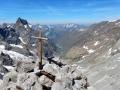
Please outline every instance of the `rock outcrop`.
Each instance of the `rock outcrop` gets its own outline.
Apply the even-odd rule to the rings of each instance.
[[[68,65],[64,66],[61,68],[53,64],[45,64],[42,71],[46,73],[46,74],[49,73],[49,75],[53,75],[55,79],[54,81],[49,77],[43,73],[43,75],[38,76],[36,73],[42,72],[40,70],[28,72],[24,71],[23,72],[19,72],[15,71],[15,70],[8,73],[3,77],[3,81],[1,85],[0,86],[1,90],[87,90],[88,84],[87,78],[82,74],[80,69],[79,66],[72,65]]]

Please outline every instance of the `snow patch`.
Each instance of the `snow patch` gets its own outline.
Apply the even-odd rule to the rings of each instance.
[[[94,46],[96,46],[101,43],[98,41],[97,40],[94,44]]]
[[[120,22],[116,22],[118,23],[115,23],[115,25],[120,26]]]
[[[24,44],[26,44],[22,38],[23,37],[19,37],[20,41]]]
[[[3,68],[4,66],[7,70],[11,71],[14,70],[14,67],[10,66],[7,66],[3,65]]]
[[[70,28],[74,26],[74,24],[66,24],[65,26],[66,28]]]
[[[37,45],[36,44],[32,44],[33,47]]]
[[[118,50],[116,49],[114,50],[112,51],[115,52]]]
[[[60,57],[56,56],[55,55],[55,59],[54,57],[55,61],[60,61]]]
[[[85,29],[81,29],[83,28],[79,29],[79,31],[85,31]]]
[[[1,75],[6,75],[4,73],[0,72]]]
[[[96,31],[94,31],[95,35],[96,35],[100,34]]]
[[[0,51],[4,50],[5,49],[5,45],[0,45]]]
[[[83,47],[84,49],[88,49],[88,47],[84,45]]]
[[[11,25],[6,26],[9,28]]]
[[[30,23],[29,25],[30,29],[32,26]]]
[[[41,24],[40,26],[39,24],[39,28],[42,28]]]
[[[50,32],[46,32],[45,35],[48,36]]]
[[[109,56],[111,54],[112,50],[112,48],[110,48],[108,52]]]
[[[88,50],[87,50],[89,54],[90,52],[90,54],[95,52],[95,50],[91,49],[90,49]]]
[[[24,47],[20,45],[10,44],[12,47],[17,47],[22,49]]]
[[[82,58],[85,58],[87,56],[82,56]]]
[[[22,54],[12,51],[3,50],[2,52],[9,55],[13,60],[30,60],[32,58],[22,55],[24,54]]]
[[[27,28],[27,25],[24,25],[25,28]]]

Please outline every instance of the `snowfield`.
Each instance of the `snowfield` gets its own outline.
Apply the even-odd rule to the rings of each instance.
[[[0,54],[2,52],[9,55],[13,60],[32,60],[34,59],[30,56],[31,57],[24,56],[24,55],[14,51],[11,51],[5,50],[5,46],[4,45],[0,45]],[[24,48],[20,45],[13,45],[12,43],[12,46],[22,48]]]

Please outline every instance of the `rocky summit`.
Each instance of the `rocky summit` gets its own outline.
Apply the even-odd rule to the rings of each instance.
[[[61,68],[53,64],[45,64],[43,68],[43,70],[36,70],[35,71],[36,66],[32,67],[28,67],[34,64],[31,63],[33,62],[20,62],[22,66],[21,68],[18,64],[18,66],[15,67],[17,68],[8,73],[4,75],[3,80],[2,82],[1,80],[1,87],[0,85],[1,90],[9,90],[7,89],[14,90],[57,90],[55,89],[62,90],[79,90],[77,89],[83,90],[87,90],[88,85],[89,85],[87,80],[86,76],[85,76],[81,73],[81,69],[77,66],[73,65],[67,65]],[[51,79],[49,76],[46,76],[50,74],[51,75]],[[42,74],[47,73],[47,75],[45,75]],[[32,69],[33,69],[35,70],[31,70]]]

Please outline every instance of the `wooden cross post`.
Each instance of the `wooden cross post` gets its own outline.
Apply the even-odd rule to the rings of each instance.
[[[42,30],[41,32],[40,30],[39,35],[38,37],[33,36],[31,37],[37,39],[37,46],[38,44],[37,48],[38,54],[40,60],[39,65],[39,69],[42,69],[42,61],[43,49],[43,41],[48,39],[43,37],[42,36]]]

